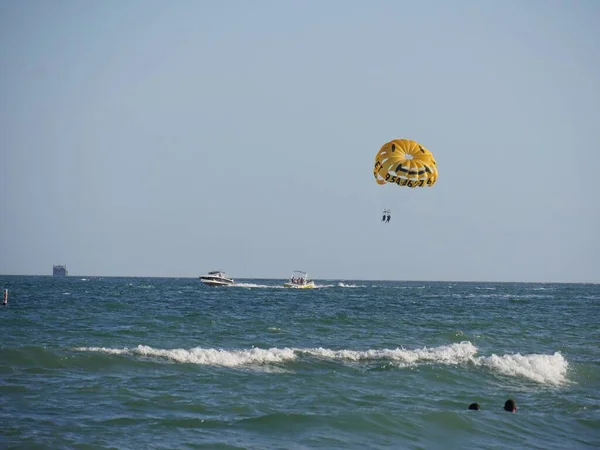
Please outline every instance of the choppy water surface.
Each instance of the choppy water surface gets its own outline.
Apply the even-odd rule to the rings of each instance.
[[[321,280],[315,290],[289,290],[281,288],[283,280],[244,280],[236,287],[206,288],[197,279],[4,277],[0,277],[0,289],[9,288],[9,305],[0,309],[0,448],[46,449],[69,448],[322,448],[448,448],[475,445],[481,448],[594,448],[600,444],[600,286],[591,284],[519,284]],[[519,409],[515,415],[501,410],[507,398],[515,398]],[[467,411],[470,402],[479,402],[481,411]]]

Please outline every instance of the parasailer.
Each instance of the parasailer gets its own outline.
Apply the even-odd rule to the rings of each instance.
[[[383,212],[381,221],[385,223],[389,223],[391,218],[391,210],[389,209],[384,209]]]
[[[438,176],[438,171],[435,159],[432,153],[416,141],[405,139],[396,139],[386,143],[381,147],[376,156],[373,172],[376,182],[381,185],[390,184],[395,184],[402,187],[431,187],[436,183]],[[389,223],[391,216],[391,211],[387,209],[383,211],[382,222]]]

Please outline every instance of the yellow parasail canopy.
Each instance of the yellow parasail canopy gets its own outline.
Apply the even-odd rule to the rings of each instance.
[[[414,141],[406,139],[395,139],[383,145],[376,156],[373,173],[377,183],[382,185],[389,183],[394,183],[400,186],[405,186],[413,188],[418,187],[429,187],[434,185],[438,177],[438,172],[436,162],[432,153],[420,144]]]

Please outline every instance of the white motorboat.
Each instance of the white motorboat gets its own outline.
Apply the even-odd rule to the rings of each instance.
[[[288,282],[284,283],[284,287],[288,288],[303,289],[310,289],[315,287],[314,281],[309,279],[307,273],[303,271],[295,270],[292,274]]]
[[[234,284],[234,280],[228,277],[225,272],[221,271],[212,271],[207,274],[199,277],[202,282],[207,285],[212,286],[225,286]]]

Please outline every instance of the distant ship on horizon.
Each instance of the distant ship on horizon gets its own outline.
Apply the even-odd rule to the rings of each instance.
[[[68,269],[67,271],[66,265],[54,265],[53,268],[53,276],[68,276]]]

